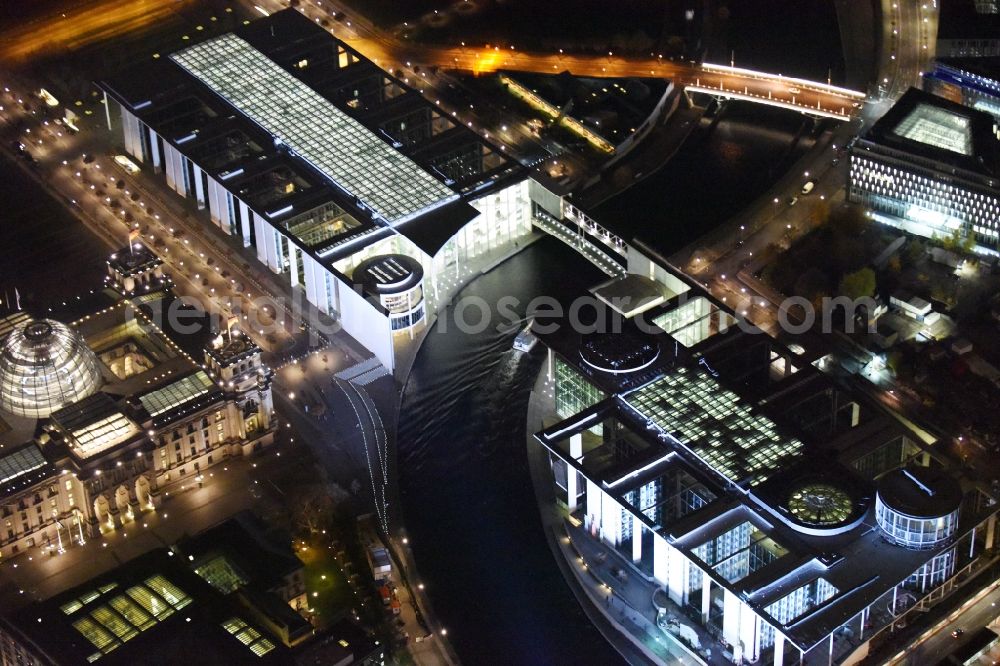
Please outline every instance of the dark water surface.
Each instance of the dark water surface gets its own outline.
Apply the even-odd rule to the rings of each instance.
[[[529,357],[510,350],[514,335],[489,329],[479,334],[463,334],[453,325],[442,326],[440,320],[424,342],[404,393],[398,444],[398,462],[403,515],[422,579],[426,582],[434,606],[464,664],[610,664],[622,661],[583,613],[559,571],[544,537],[528,470],[525,445],[527,400],[542,360],[540,345]],[[474,282],[462,295],[482,297],[489,304],[511,294],[526,304],[534,295],[547,294],[566,302],[587,286],[602,280],[602,275],[559,241],[547,237]]]
[[[626,239],[640,238],[668,255],[691,242],[738,213],[779,179],[793,162],[804,154],[811,145],[811,120],[797,113],[741,102],[730,102],[720,120],[714,127],[704,126],[694,131],[671,161],[663,168],[591,211],[595,218]],[[806,122],[806,131],[797,143],[793,139]]]

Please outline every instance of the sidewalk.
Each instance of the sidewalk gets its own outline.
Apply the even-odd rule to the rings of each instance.
[[[408,651],[415,663],[421,666],[457,666],[459,662],[452,652],[449,644],[445,639],[446,631],[437,626],[430,626],[423,611],[426,607],[422,593],[418,596],[414,591],[415,586],[412,580],[410,564],[405,557],[400,557],[401,550],[395,540],[389,540],[388,544],[378,533],[373,522],[374,517],[370,515],[359,519],[358,530],[362,544],[366,549],[388,545],[393,565],[391,570],[385,577],[389,582],[400,604],[398,619],[402,621]]]

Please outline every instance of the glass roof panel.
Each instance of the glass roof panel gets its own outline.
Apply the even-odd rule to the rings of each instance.
[[[32,445],[18,450],[8,455],[0,457],[0,485],[23,475],[39,469],[45,465],[47,461],[36,446]]]
[[[224,594],[228,594],[245,585],[247,581],[237,572],[228,559],[220,555],[195,569],[195,573],[201,577],[218,590]]]
[[[801,455],[802,443],[798,439],[782,435],[773,421],[752,409],[750,404],[722,386],[707,373],[682,368],[627,395],[625,401],[644,418],[679,441],[716,472],[735,484],[749,479],[755,485]]]
[[[973,144],[969,118],[929,104],[917,104],[915,108],[903,118],[893,132],[906,139],[968,156],[972,155]]]
[[[172,54],[171,59],[300,157],[389,222],[403,221],[446,202],[457,199],[457,195],[405,156],[392,148],[362,125],[236,35],[227,34]]]
[[[166,386],[139,397],[139,399],[149,414],[154,417],[168,411],[205,394],[214,387],[214,382],[202,371],[198,371]]]
[[[256,656],[260,657],[274,649],[274,645],[270,640],[263,636],[255,629],[239,618],[233,617],[222,623],[222,626],[238,640],[249,648]]]

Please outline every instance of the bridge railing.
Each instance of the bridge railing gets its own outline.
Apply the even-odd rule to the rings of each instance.
[[[766,97],[749,92],[745,87],[743,91],[734,90],[727,88],[702,85],[699,80],[693,85],[684,86],[686,91],[754,102],[801,112],[812,115],[844,121],[850,120],[853,107],[843,106],[840,111],[832,111],[815,106],[774,98],[770,96]]]
[[[749,76],[754,78],[786,82],[793,85],[802,86],[826,93],[840,95],[859,100],[866,98],[865,93],[824,83],[793,77],[786,77],[780,74],[767,73],[744,68],[708,63],[702,63],[702,69],[709,71],[713,71],[741,76]]]

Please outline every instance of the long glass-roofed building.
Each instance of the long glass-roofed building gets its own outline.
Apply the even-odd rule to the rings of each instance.
[[[172,59],[251,120],[349,193],[356,196],[379,216],[391,223],[401,222],[455,199],[457,195],[402,154],[371,133],[357,120],[349,116],[238,36],[227,34],[171,55]]]
[[[125,151],[154,172],[162,172],[169,187],[207,211],[209,221],[255,250],[260,262],[302,291],[309,302],[335,319],[387,367],[394,367],[395,335],[411,336],[425,325],[425,317],[410,317],[403,327],[357,273],[369,260],[403,254],[420,262],[425,279],[419,287],[431,308],[449,297],[457,275],[475,257],[515,252],[532,232],[532,208],[525,171],[496,146],[294,9],[288,9],[172,53],[137,65],[98,83],[107,93],[109,128],[119,124]]]

